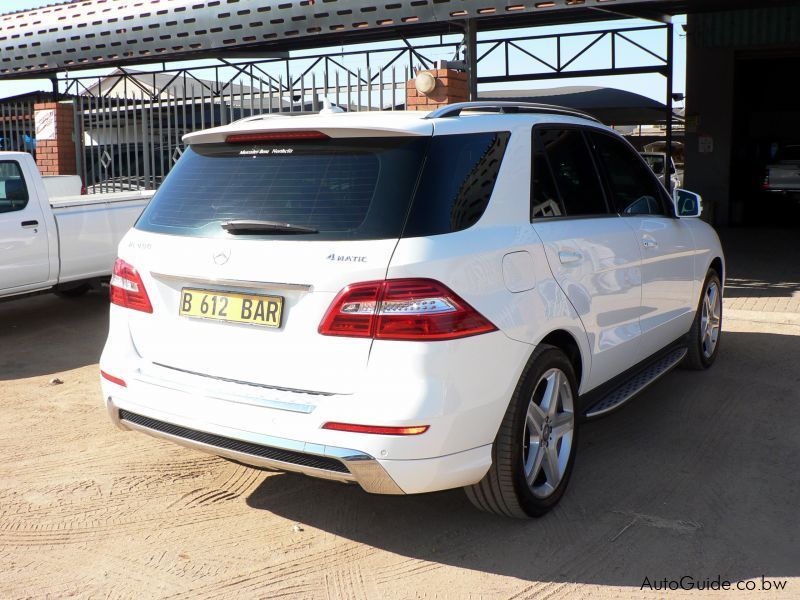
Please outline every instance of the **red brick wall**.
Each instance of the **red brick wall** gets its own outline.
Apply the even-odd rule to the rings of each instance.
[[[52,102],[35,104],[34,111],[47,110],[55,110],[56,135],[54,140],[37,140],[36,161],[42,175],[77,175],[77,165],[75,152],[74,129],[74,118],[73,107],[71,103],[58,103]]]
[[[416,90],[414,79],[407,82],[406,97],[406,106],[408,110],[419,110],[430,111],[444,105],[468,101],[468,94],[467,73],[449,69],[434,69],[426,71],[436,78],[436,85],[433,91],[427,96]]]

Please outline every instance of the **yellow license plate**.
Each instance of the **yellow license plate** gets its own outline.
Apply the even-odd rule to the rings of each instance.
[[[186,316],[233,322],[247,323],[276,328],[280,327],[281,321],[283,301],[283,297],[242,294],[198,289],[184,288],[181,293],[181,298],[179,312],[180,316]]]

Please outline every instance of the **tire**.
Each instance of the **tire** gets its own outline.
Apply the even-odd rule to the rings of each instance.
[[[682,368],[692,370],[704,370],[710,368],[715,361],[718,354],[722,335],[722,285],[718,273],[713,269],[709,269],[703,287],[703,291],[700,297],[698,308],[690,330],[687,335],[688,345],[687,355],[681,364]],[[716,289],[716,298],[710,301],[715,304],[715,323],[712,328],[716,331],[713,344],[708,345],[711,340],[707,338],[708,332],[706,328],[707,320],[705,316],[707,312],[706,300],[712,289]]]
[[[525,518],[542,516],[556,505],[566,489],[575,459],[578,420],[576,416],[577,385],[573,367],[566,355],[560,349],[547,345],[541,345],[536,348],[515,390],[492,447],[492,466],[481,481],[464,489],[471,502],[480,510],[510,517]],[[554,389],[559,391],[555,404],[551,404],[550,393]]]
[[[60,297],[68,299],[75,298],[79,297],[87,293],[91,288],[91,284],[81,284],[77,286],[57,291],[55,294]]]

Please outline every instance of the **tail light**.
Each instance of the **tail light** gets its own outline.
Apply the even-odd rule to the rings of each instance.
[[[111,303],[127,308],[152,314],[153,310],[142,280],[136,268],[121,259],[117,258],[115,262],[110,283],[110,297]]]
[[[336,296],[319,327],[319,333],[323,335],[373,338],[377,339],[429,341],[455,339],[495,331],[496,327],[444,284],[429,279],[390,279],[356,284],[346,287]]]
[[[764,178],[762,182],[762,189],[769,189],[770,184],[769,171],[768,169],[765,173]]]
[[[85,185],[82,185],[80,189],[80,195],[87,195],[87,189]]]

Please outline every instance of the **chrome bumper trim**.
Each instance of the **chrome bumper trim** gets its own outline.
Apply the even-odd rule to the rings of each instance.
[[[296,472],[318,478],[347,482],[356,482],[368,493],[401,495],[405,494],[373,456],[356,450],[324,445],[312,444],[270,436],[259,436],[261,443],[266,446],[340,460],[350,472],[343,473],[310,467],[266,458],[215,446],[173,435],[120,419],[119,409],[114,402],[113,398],[109,396],[106,401],[107,409],[112,422],[120,429],[138,431],[158,438],[165,439],[185,447],[228,458],[259,467],[278,470]]]
[[[207,277],[200,277],[153,272],[149,273],[155,278],[163,281],[204,285],[214,285],[226,287],[253,289],[261,289],[279,291],[297,291],[306,293],[312,291],[312,286],[307,284],[300,284],[280,282],[269,282],[231,279]]]

